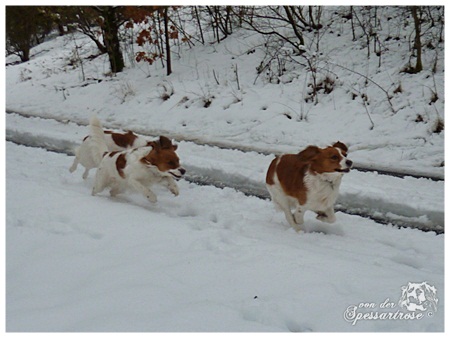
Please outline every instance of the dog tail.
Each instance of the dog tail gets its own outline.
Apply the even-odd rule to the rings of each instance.
[[[93,116],[90,121],[89,127],[90,129],[90,135],[89,133],[90,138],[89,147],[90,145],[92,157],[97,166],[99,165],[103,157],[108,151],[107,143],[106,142],[103,129],[101,123],[97,117]]]

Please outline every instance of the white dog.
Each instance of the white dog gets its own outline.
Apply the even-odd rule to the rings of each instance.
[[[101,192],[106,188],[110,188],[111,197],[130,188],[143,194],[151,202],[156,202],[158,197],[150,190],[150,186],[156,183],[164,185],[176,196],[180,194],[175,179],[180,179],[185,173],[185,169],[180,166],[179,159],[175,151],[178,148],[167,137],[161,136],[158,141],[150,142],[148,146],[120,151],[108,152],[108,148],[103,135],[103,130],[99,120],[94,117],[90,123],[91,132],[90,135],[91,140],[90,145],[93,158],[99,165],[96,174],[92,195],[95,195]]]
[[[137,135],[130,131],[123,133],[116,133],[105,129],[103,136],[107,146],[107,150],[111,152],[114,151],[119,151],[127,149],[131,149],[149,145],[149,141],[142,137]],[[79,147],[75,149],[75,158],[73,163],[69,170],[70,172],[74,172],[79,164],[86,168],[83,174],[83,179],[87,178],[90,170],[99,166],[101,158],[100,160],[92,154],[92,139],[90,136],[86,136]]]

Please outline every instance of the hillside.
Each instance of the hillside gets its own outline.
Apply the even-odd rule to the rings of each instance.
[[[357,41],[352,41],[351,23],[344,15],[348,7],[326,8],[324,19],[330,26],[323,29],[319,38],[305,31],[307,53],[296,57],[286,45],[281,46],[271,62],[267,62],[269,38],[241,28],[219,43],[214,43],[212,32],[206,35],[207,42],[203,45],[196,41],[194,47],[183,43],[174,47],[173,74],[166,76],[159,61],[152,64],[136,63],[133,52],[140,50],[138,45],[123,47],[128,68],[114,76],[108,75],[107,55],[91,58],[98,53],[94,44],[84,35],[76,34],[55,38],[33,48],[29,63],[11,65],[6,68],[6,109],[46,116],[56,116],[87,121],[92,114],[97,114],[106,124],[156,134],[165,133],[173,136],[275,152],[295,152],[309,144],[326,145],[338,139],[348,144],[353,158],[357,164],[409,171],[415,170],[444,174],[444,44],[423,48],[424,70],[416,75],[403,72],[414,60],[407,37],[412,36],[412,26],[406,24],[399,8],[383,7],[378,14],[380,20],[377,33],[382,44],[380,58],[373,52],[368,55],[362,30],[356,27]],[[313,99],[310,90],[315,78],[317,95]],[[259,75],[257,69],[261,64],[268,65]],[[13,57],[7,57],[7,63],[15,62]]]

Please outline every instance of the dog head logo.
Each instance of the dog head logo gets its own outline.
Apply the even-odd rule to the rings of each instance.
[[[405,308],[409,311],[416,312],[431,311],[436,312],[438,300],[436,296],[437,291],[434,286],[430,285],[426,282],[418,283],[413,283],[409,282],[409,283],[401,288],[402,294],[398,304],[401,308]]]

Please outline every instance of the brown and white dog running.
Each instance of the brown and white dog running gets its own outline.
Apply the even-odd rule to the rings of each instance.
[[[303,230],[301,226],[304,222],[305,211],[310,210],[317,213],[317,219],[330,223],[335,222],[334,205],[337,199],[343,174],[348,172],[354,163],[347,159],[348,147],[339,141],[331,146],[324,148],[320,148],[316,146],[309,146],[298,154],[287,154],[276,157],[270,164],[266,178],[266,186],[275,205],[283,211],[288,222],[296,231]]]
[[[127,149],[132,149],[149,145],[150,142],[144,138],[135,134],[131,131],[124,133],[118,133],[104,129],[104,137],[109,152],[126,150]],[[82,144],[79,147],[75,149],[75,158],[73,163],[69,170],[70,172],[74,172],[79,164],[86,168],[83,174],[83,179],[87,178],[90,170],[98,167],[100,163],[98,158],[95,158],[92,153],[92,140],[90,136],[86,136],[83,140]]]
[[[105,141],[103,130],[99,120],[94,116],[90,122],[91,153],[93,157],[99,164],[96,174],[92,195],[95,195],[110,187],[110,195],[114,196],[127,190],[132,189],[143,194],[149,201],[153,203],[157,201],[157,197],[150,188],[151,185],[158,183],[164,185],[176,196],[180,193],[175,180],[181,178],[185,173],[185,169],[180,166],[180,162],[176,153],[177,145],[172,144],[171,140],[164,136],[160,136],[159,140],[151,142],[147,146],[120,151],[109,152],[108,147]]]

